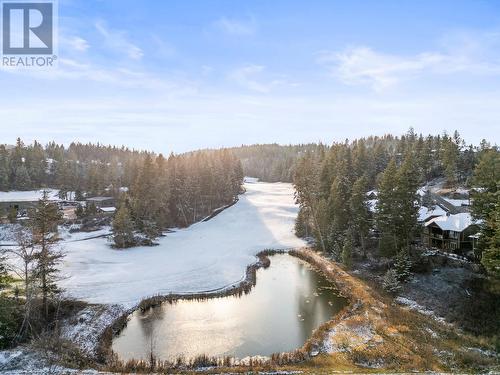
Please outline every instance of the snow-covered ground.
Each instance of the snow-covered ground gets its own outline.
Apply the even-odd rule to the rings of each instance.
[[[16,191],[0,192],[0,202],[27,202],[36,201],[42,198],[44,189],[39,189],[41,190],[23,191]],[[59,190],[55,189],[45,189],[48,193],[49,199],[51,200],[58,201],[60,200],[58,196]]]
[[[255,261],[254,255],[263,249],[270,248],[278,249],[306,246],[305,242],[295,236],[293,230],[298,208],[294,203],[292,185],[284,183],[245,183],[247,192],[240,196],[239,202],[208,221],[201,222],[169,234],[159,240],[159,246],[151,247],[140,247],[123,250],[112,249],[107,238],[97,238],[71,242],[71,236],[65,240],[62,246],[66,254],[62,270],[66,277],[61,281],[61,285],[70,296],[93,303],[110,304],[120,304],[126,307],[132,307],[143,298],[157,294],[207,291],[224,287],[238,282],[243,278],[247,265]]]

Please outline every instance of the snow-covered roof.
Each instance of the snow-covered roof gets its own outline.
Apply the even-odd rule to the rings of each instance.
[[[0,202],[34,202],[42,198],[44,189],[39,190],[25,191],[16,191],[0,192]],[[58,196],[59,190],[55,189],[46,189],[49,194],[49,200],[54,201],[58,201],[60,200]]]
[[[434,208],[428,208],[424,206],[423,206],[419,208],[418,216],[418,220],[419,222],[423,222],[427,220],[432,217],[443,216],[441,215],[446,215],[446,211],[439,206],[435,206]]]
[[[422,188],[417,189],[417,194],[422,197],[426,195],[427,193],[427,189],[424,187]]]
[[[108,200],[112,200],[115,198],[111,197],[103,197],[100,196],[96,197],[90,197],[85,200],[95,202],[100,202]]]
[[[442,197],[444,199],[451,204],[456,207],[467,206],[471,205],[470,204],[468,199],[454,199]]]
[[[116,211],[116,208],[114,207],[102,207],[99,209],[103,212],[107,212],[111,213]]]
[[[378,199],[370,199],[372,200],[367,200],[368,206],[369,211],[372,212],[376,212],[377,210]]]
[[[433,223],[435,224],[442,230],[461,232],[473,224],[477,224],[477,222],[474,222],[470,213],[460,213],[453,215],[445,215],[434,218],[428,221],[424,226],[428,226]]]

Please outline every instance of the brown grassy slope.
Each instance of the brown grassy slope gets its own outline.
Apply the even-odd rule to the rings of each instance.
[[[474,371],[499,368],[498,357],[482,354],[479,350],[470,348],[484,349],[494,352],[494,348],[484,339],[471,336],[460,332],[452,326],[425,315],[407,309],[393,303],[392,298],[375,291],[360,280],[343,270],[340,266],[308,248],[293,250],[292,254],[307,261],[324,273],[351,302],[343,312],[321,327],[307,345],[311,348],[322,345],[330,353],[319,356],[299,367],[310,373],[327,373],[332,370],[370,371]]]

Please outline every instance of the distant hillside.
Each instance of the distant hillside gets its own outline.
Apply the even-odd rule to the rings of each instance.
[[[243,171],[246,176],[257,177],[262,181],[271,182],[292,182],[295,165],[298,158],[304,155],[307,151],[318,152],[326,147],[325,146],[316,144],[286,145],[286,146],[275,144],[257,144],[253,145],[230,148],[231,152],[241,160]]]

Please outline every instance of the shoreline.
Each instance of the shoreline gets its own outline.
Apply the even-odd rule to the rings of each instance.
[[[269,257],[276,254],[288,254],[304,261],[318,272],[322,273],[335,287],[340,296],[346,298],[348,304],[329,320],[316,329],[301,347],[288,352],[270,354],[266,356],[252,357],[247,361],[226,357],[210,357],[202,356],[213,366],[222,367],[248,366],[249,361],[254,365],[267,365],[278,364],[282,365],[300,362],[315,356],[320,352],[318,342],[318,338],[323,335],[324,327],[333,321],[337,316],[342,315],[352,306],[352,300],[339,287],[336,282],[329,277],[314,259],[308,257],[302,248],[297,249],[267,249],[256,254],[257,261],[247,266],[245,276],[239,283],[214,291],[190,293],[174,293],[146,298],[133,308],[129,309],[104,330],[100,338],[97,353],[98,360],[104,365],[112,363],[112,368],[122,367],[126,364],[117,358],[112,351],[112,340],[127,325],[129,315],[138,310],[145,311],[165,303],[174,303],[181,300],[204,300],[245,294],[250,293],[257,282],[256,271],[261,268],[265,269],[269,267],[271,261]],[[149,362],[141,360],[132,360],[135,369],[149,367]],[[174,366],[165,366],[170,369],[187,366],[191,368],[190,364],[178,361]],[[187,360],[197,362],[197,357]],[[168,361],[163,361],[162,366],[166,365]]]

